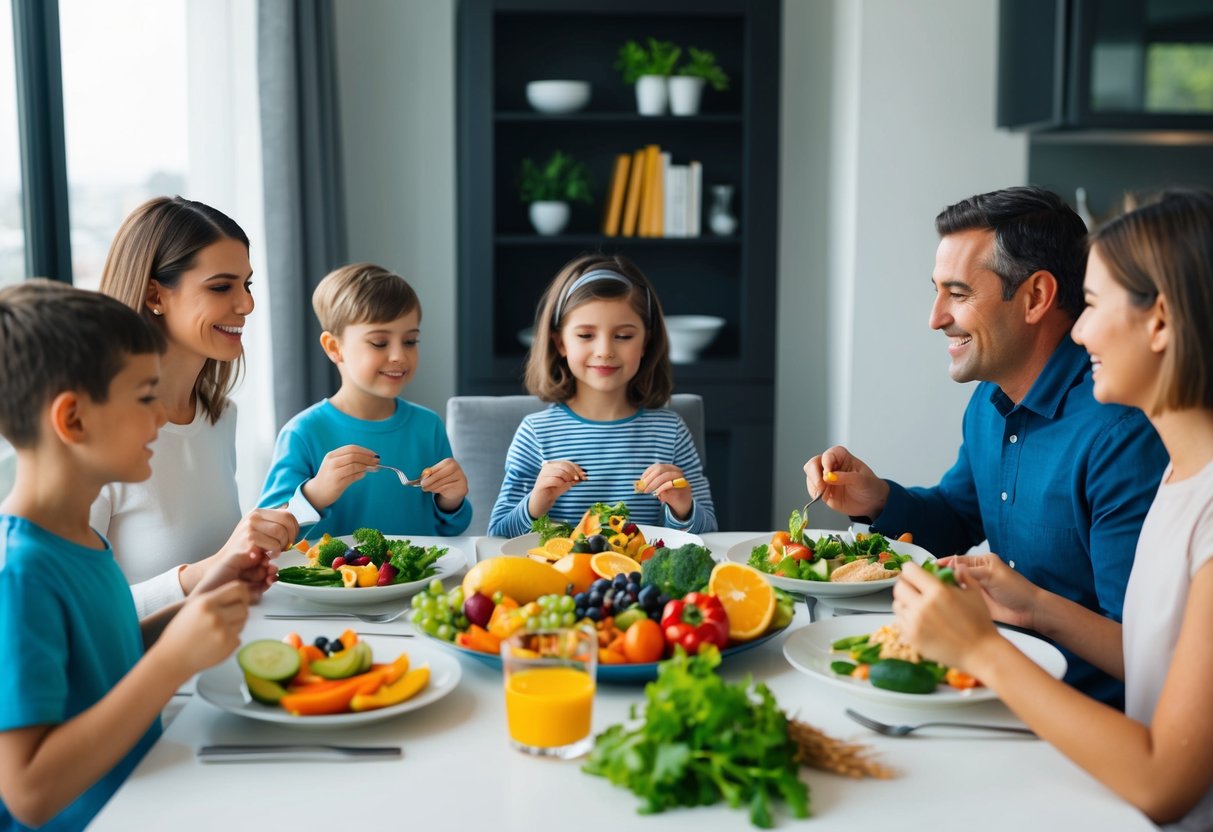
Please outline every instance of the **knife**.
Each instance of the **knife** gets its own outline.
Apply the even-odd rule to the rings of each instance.
[[[398,759],[402,757],[402,749],[398,747],[356,746],[343,746],[316,744],[237,744],[233,745],[206,745],[197,750],[197,759],[201,762],[211,763],[224,762],[305,761],[338,761]]]

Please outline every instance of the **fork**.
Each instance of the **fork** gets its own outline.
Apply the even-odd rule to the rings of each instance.
[[[409,479],[405,473],[401,470],[387,465],[379,464],[372,470],[377,471],[390,471],[395,473],[398,477],[401,484],[405,486],[416,487],[420,487],[421,483],[421,477],[414,479]]]
[[[920,729],[930,727],[940,727],[1002,732],[1029,736],[1035,738],[1036,734],[1028,728],[961,722],[935,721],[923,723],[916,725],[894,725],[883,723],[847,708],[844,713],[854,721],[880,734],[888,736],[905,736]]]
[[[339,619],[356,619],[363,622],[379,624],[392,622],[400,618],[408,612],[408,607],[395,612],[374,613],[330,612],[301,613],[297,614],[279,613],[268,613],[263,618],[276,620]]]

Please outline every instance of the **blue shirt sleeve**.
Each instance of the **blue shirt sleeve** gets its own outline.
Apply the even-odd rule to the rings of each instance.
[[[318,459],[306,437],[306,432],[295,428],[294,423],[289,423],[280,431],[275,445],[274,456],[257,505],[262,508],[274,508],[297,501],[307,502],[301,491],[303,485],[315,476],[323,459],[323,455]],[[305,523],[306,518],[296,516],[300,523],[300,535],[305,538],[315,523]],[[311,507],[320,520],[329,514],[328,508],[322,511]]]
[[[8,645],[20,645],[20,660],[11,661],[0,675],[0,731],[61,723],[65,720],[68,695],[68,641],[65,617],[57,607],[59,602],[41,582],[40,576],[22,566],[9,563],[0,570],[0,634]]]
[[[985,538],[979,502],[966,447],[963,443],[956,462],[937,486],[906,488],[891,480],[887,481],[890,489],[884,510],[872,521],[871,528],[888,536],[896,537],[906,532],[912,533],[916,544],[941,557],[966,551]]]
[[[514,537],[531,532],[532,519],[529,513],[529,498],[542,465],[542,452],[536,435],[528,419],[524,418],[517,430],[507,453],[503,483],[491,514],[487,534],[495,536]]]
[[[707,479],[692,436],[684,421],[678,416],[678,430],[672,463],[682,470],[694,497],[691,515],[685,520],[676,519],[668,505],[664,506],[665,521],[670,527],[685,530],[695,534],[699,534],[716,531],[718,527],[709,483]]]

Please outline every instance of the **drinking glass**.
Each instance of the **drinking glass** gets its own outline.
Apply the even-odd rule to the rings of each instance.
[[[571,759],[586,753],[592,745],[591,722],[597,660],[597,636],[587,628],[563,628],[557,629],[516,633],[502,642],[501,647],[508,731],[512,745],[523,752],[537,755]]]

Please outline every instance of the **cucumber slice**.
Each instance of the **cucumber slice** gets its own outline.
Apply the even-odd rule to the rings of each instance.
[[[281,641],[264,639],[251,642],[240,649],[237,655],[237,663],[245,673],[261,679],[273,682],[281,682],[293,678],[299,671],[301,662],[299,652],[293,647]]]
[[[279,683],[260,678],[248,673],[244,674],[246,686],[251,697],[256,702],[267,705],[278,705],[280,701],[286,694],[286,690]]]
[[[312,672],[324,678],[333,680],[346,678],[363,672],[364,663],[369,670],[371,653],[370,648],[360,642],[352,647],[332,655],[325,659],[313,661],[310,666]]]
[[[828,581],[830,572],[829,565],[830,561],[825,559],[818,558],[811,563],[808,567],[810,574],[815,577],[809,578],[823,581]]]
[[[911,694],[928,694],[933,692],[937,685],[937,679],[931,671],[919,664],[897,659],[885,659],[871,664],[869,679],[874,687]]]

